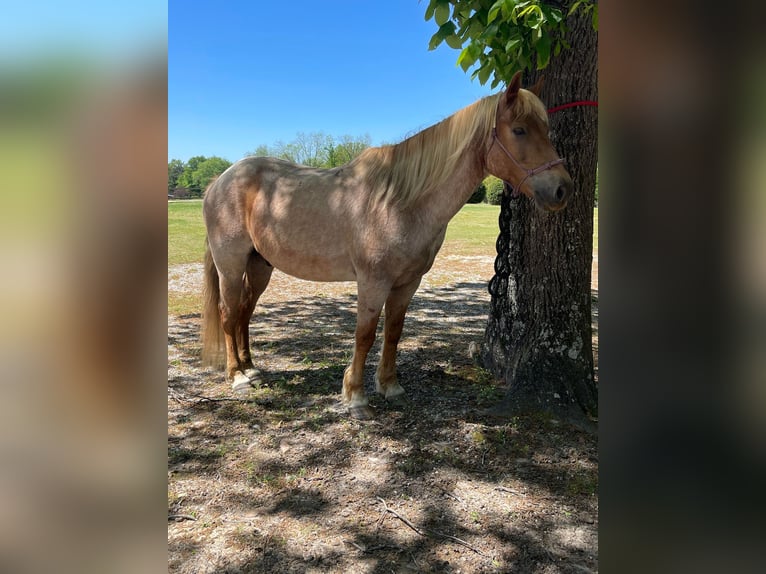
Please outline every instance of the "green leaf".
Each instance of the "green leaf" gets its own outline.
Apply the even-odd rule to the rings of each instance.
[[[551,43],[551,38],[547,35],[543,35],[538,41],[535,47],[537,52],[537,69],[540,70],[544,68],[548,65],[550,59]]]
[[[521,38],[516,38],[509,41],[506,45],[506,51],[510,52],[516,48],[521,42]]]
[[[481,85],[485,85],[487,81],[492,72],[491,66],[485,65],[479,69],[478,74],[478,78]]]
[[[435,13],[435,20],[438,26],[442,26],[447,23],[450,17],[450,3],[443,1],[436,6]]]
[[[533,13],[537,13],[542,16],[542,13],[539,6],[531,5],[524,8],[518,12],[518,17],[523,18]]]
[[[487,26],[480,36],[481,39],[488,40],[494,39],[498,35],[499,27],[497,23]]]
[[[478,38],[485,29],[485,27],[480,20],[477,18],[473,19],[468,28],[469,32],[468,33],[471,38]]]
[[[468,44],[463,50],[458,57],[457,62],[458,66],[462,67],[464,72],[467,72],[469,67],[473,66],[476,61],[476,58],[473,54],[473,50],[470,48],[473,48],[474,44]]]
[[[563,17],[561,10],[558,8],[552,7],[545,4],[541,4],[541,10],[545,20],[548,22],[558,23],[562,21]]]
[[[459,36],[453,34],[446,37],[445,41],[451,48],[456,49],[461,49],[463,42]]]
[[[598,5],[594,5],[593,9],[592,18],[592,25],[595,30],[598,30],[599,17],[598,10]]]
[[[504,0],[499,0],[490,8],[487,19],[487,24],[492,23],[496,18],[504,4]]]
[[[470,55],[470,51],[471,43],[470,45],[464,48],[458,58],[456,63],[462,68],[464,72],[468,72],[467,71],[475,61]]]
[[[576,0],[571,6],[568,12],[568,16],[570,16],[578,9],[580,5],[584,4],[587,0]]]
[[[478,44],[472,41],[461,53],[456,63],[461,66],[464,71],[467,71],[476,61],[482,53],[482,47]]]
[[[449,37],[455,35],[456,28],[453,22],[450,21],[441,26],[437,32],[433,35],[429,43],[429,50],[433,50],[437,48],[441,43],[443,41]]]
[[[427,21],[434,17],[434,12],[436,11],[436,7],[445,0],[431,0],[428,5],[428,8],[426,8],[426,21]]]
[[[443,39],[439,34],[438,30],[431,38],[429,42],[429,46],[428,47],[429,51],[435,50],[441,43]]]

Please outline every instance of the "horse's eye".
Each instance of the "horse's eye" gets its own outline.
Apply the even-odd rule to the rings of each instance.
[[[524,128],[520,127],[516,127],[512,130],[514,134],[518,136],[525,135],[526,132]]]

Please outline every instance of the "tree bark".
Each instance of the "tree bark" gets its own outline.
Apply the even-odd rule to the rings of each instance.
[[[507,188],[502,200],[495,274],[489,285],[491,303],[482,356],[485,367],[507,382],[508,389],[504,399],[494,410],[499,414],[509,415],[526,412],[546,412],[571,420],[581,420],[596,416],[598,404],[591,336],[591,279],[593,215],[597,161],[597,107],[575,107],[556,112],[549,117],[553,143],[566,164],[575,184],[575,190],[566,209],[556,213],[542,213],[524,196],[512,197]],[[541,99],[548,107],[583,100],[597,100],[597,33],[593,30],[590,17],[578,15],[568,19],[569,31],[567,38],[571,48],[554,57],[546,70]],[[526,85],[533,85],[540,73],[534,72],[526,77]]]

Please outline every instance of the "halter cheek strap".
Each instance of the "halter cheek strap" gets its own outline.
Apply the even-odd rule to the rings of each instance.
[[[517,167],[524,171],[525,175],[519,183],[515,186],[511,185],[513,189],[513,195],[515,196],[519,194],[522,186],[526,180],[530,177],[552,168],[557,165],[564,163],[565,159],[561,158],[552,160],[532,169],[528,169],[521,165],[521,164],[502,143],[497,135],[496,127],[492,127],[493,144],[496,142],[501,149],[513,162]]]

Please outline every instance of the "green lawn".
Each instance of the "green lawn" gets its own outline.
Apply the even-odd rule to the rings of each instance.
[[[168,265],[174,265],[184,263],[202,262],[204,254],[205,238],[205,229],[202,217],[202,200],[168,201]]]
[[[593,226],[594,224],[593,235],[593,248],[596,253],[598,250],[598,233],[599,211],[598,207],[594,207],[594,221]]]
[[[451,253],[458,253],[462,255],[495,255],[495,244],[498,233],[498,220],[500,207],[486,204],[466,204],[449,223],[443,248]]]

